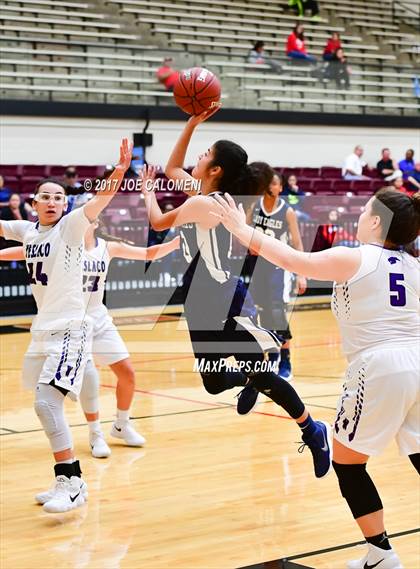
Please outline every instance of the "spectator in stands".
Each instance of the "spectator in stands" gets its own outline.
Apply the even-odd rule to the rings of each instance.
[[[287,40],[286,50],[287,56],[293,59],[305,60],[312,63],[316,63],[316,58],[313,56],[308,54],[305,45],[304,29],[303,25],[298,23],[295,27],[293,31],[289,36]]]
[[[407,185],[409,190],[416,192],[420,191],[420,162],[416,162],[414,168],[411,172],[408,173],[408,177],[407,179],[408,183]]]
[[[302,210],[304,200],[305,192],[299,188],[296,176],[292,174],[287,177],[282,194],[288,203],[295,211],[299,221],[309,221],[311,216]],[[283,176],[279,176],[281,181],[283,180]]]
[[[338,32],[333,32],[331,36],[328,40],[324,49],[323,56],[324,61],[330,61],[333,57],[337,50],[342,48],[340,37]]]
[[[282,68],[281,64],[266,56],[264,48],[265,45],[263,41],[259,40],[260,41],[256,41],[253,47],[250,51],[248,57],[248,62],[256,65],[260,64],[264,64],[269,65],[272,70],[277,72],[281,72]]]
[[[21,201],[19,194],[13,193],[10,197],[7,206],[2,208],[0,218],[4,220],[28,220],[28,213],[31,213],[32,209],[29,205]]]
[[[405,193],[409,195],[412,195],[413,192],[408,190],[405,186],[404,188],[404,182],[402,177],[401,177],[394,179],[392,186],[395,189],[403,193]]]
[[[349,180],[366,180],[371,179],[363,174],[363,169],[367,163],[361,159],[364,151],[361,145],[357,145],[354,150],[354,152],[345,159],[345,163],[342,169],[342,175],[344,179]]]
[[[391,158],[391,153],[389,148],[383,148],[381,152],[382,156],[380,161],[378,161],[377,165],[377,169],[382,178],[386,181],[391,181],[399,177],[402,177],[402,171],[398,167],[397,163]]]
[[[87,192],[83,186],[78,180],[78,174],[76,168],[72,166],[66,168],[63,178],[63,182],[66,188],[66,194],[68,197],[68,204],[66,212],[67,213],[84,205],[92,196],[92,194]]]
[[[0,207],[8,205],[9,200],[12,194],[12,190],[6,187],[4,187],[4,180],[3,176],[0,175]]]
[[[179,76],[179,71],[175,70],[172,66],[173,60],[171,57],[165,57],[163,61],[162,65],[157,71],[156,76],[158,81],[163,84],[167,91],[172,92],[177,81]]]
[[[400,161],[398,164],[399,168],[402,171],[403,175],[404,180],[408,177],[408,173],[414,169],[414,150],[412,149],[408,149],[405,154],[405,159]]]
[[[80,182],[78,180],[78,174],[76,169],[74,166],[70,166],[66,168],[63,178],[63,182],[67,189],[70,190],[78,189],[82,186]]]
[[[331,59],[328,63],[324,75],[324,77],[328,79],[335,80],[337,89],[341,89],[344,83],[344,89],[348,89],[350,86],[350,69],[347,63],[347,60],[345,56],[342,48],[336,50],[333,54]]]
[[[298,17],[303,17],[306,10],[311,10],[312,19],[316,21],[320,21],[319,12],[319,8],[317,0],[289,0],[288,4],[295,9],[296,13],[297,13]]]

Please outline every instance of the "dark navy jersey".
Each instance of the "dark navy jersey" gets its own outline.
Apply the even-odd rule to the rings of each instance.
[[[190,327],[201,328],[205,326],[215,327],[215,323],[224,321],[228,318],[238,315],[251,316],[255,315],[255,307],[242,282],[232,272],[230,259],[232,247],[232,235],[221,223],[212,229],[203,229],[196,223],[186,223],[180,227],[181,246],[184,258],[188,264],[188,268],[184,276],[184,308]],[[220,192],[212,192],[209,196],[214,196]]]
[[[289,207],[284,199],[280,198],[276,207],[272,212],[267,212],[264,207],[263,197],[261,197],[254,206],[252,212],[252,225],[265,234],[287,243],[288,239],[288,226],[286,218],[286,214]]]
[[[180,227],[181,246],[184,257],[190,268],[194,270],[195,278],[199,278],[203,280],[203,284],[209,285],[226,283],[231,277],[231,266],[230,261],[232,246],[232,234],[228,232],[222,224],[210,229],[201,229],[197,223],[187,223]],[[220,192],[213,192],[207,196],[213,196],[217,194],[222,195]]]

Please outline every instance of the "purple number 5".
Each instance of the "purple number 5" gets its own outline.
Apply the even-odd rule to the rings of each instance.
[[[390,300],[391,306],[397,307],[401,307],[406,305],[406,291],[404,285],[397,281],[404,281],[404,275],[399,273],[389,273],[389,279],[390,291],[396,294],[390,294]]]

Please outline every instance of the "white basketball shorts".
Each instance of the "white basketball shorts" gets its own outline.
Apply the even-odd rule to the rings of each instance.
[[[347,370],[342,395],[337,408],[337,415],[334,427],[334,437],[348,448],[367,455],[379,455],[394,437],[402,455],[410,455],[420,452],[420,405],[419,400],[420,368],[418,346],[394,346],[382,347],[365,352],[350,364]]]
[[[115,325],[114,325],[110,316],[108,316],[96,323],[93,334],[93,341],[92,348],[94,359],[97,364],[103,366],[113,364],[130,357],[125,344]]]
[[[82,322],[80,329],[73,330],[69,328],[64,330],[32,331],[32,340],[24,358],[22,374],[24,388],[34,389],[37,383],[53,384],[69,391],[72,398],[77,399],[81,389],[85,367],[88,360],[91,356],[92,346],[92,328],[88,322]]]

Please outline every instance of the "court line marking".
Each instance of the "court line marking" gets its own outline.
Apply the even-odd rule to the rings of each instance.
[[[176,415],[209,411],[215,410],[219,410],[231,407],[230,403],[225,405],[217,407],[213,407],[202,409],[196,409],[192,410],[184,411],[173,412],[160,414],[134,417],[130,417],[131,420],[137,420],[171,416]],[[38,432],[45,432],[41,427],[37,429],[33,429],[21,431],[12,431],[5,433],[0,433],[0,436],[15,435]],[[68,426],[71,428],[86,427],[88,423],[82,423],[78,424],[72,424]],[[114,418],[109,420],[101,420],[100,423],[105,424],[114,423]]]
[[[229,404],[225,402],[220,403],[216,402],[215,403],[202,401],[183,397],[166,394],[163,394],[146,390],[135,389],[134,391],[148,395],[161,397],[190,402],[207,405],[220,407],[222,406],[226,408],[229,407],[233,408],[236,406],[233,404]],[[276,417],[284,419],[292,420],[292,417],[275,414],[256,411],[253,411],[253,414],[258,414]],[[110,385],[100,384],[102,387],[115,389],[115,386]]]
[[[351,548],[360,545],[366,544],[366,541],[356,541],[358,542],[353,542],[313,551],[308,552],[287,557],[281,561],[291,561],[317,555],[320,555],[336,551]],[[413,528],[415,529],[407,530],[388,535],[388,538],[391,539],[420,532],[420,528]]]

